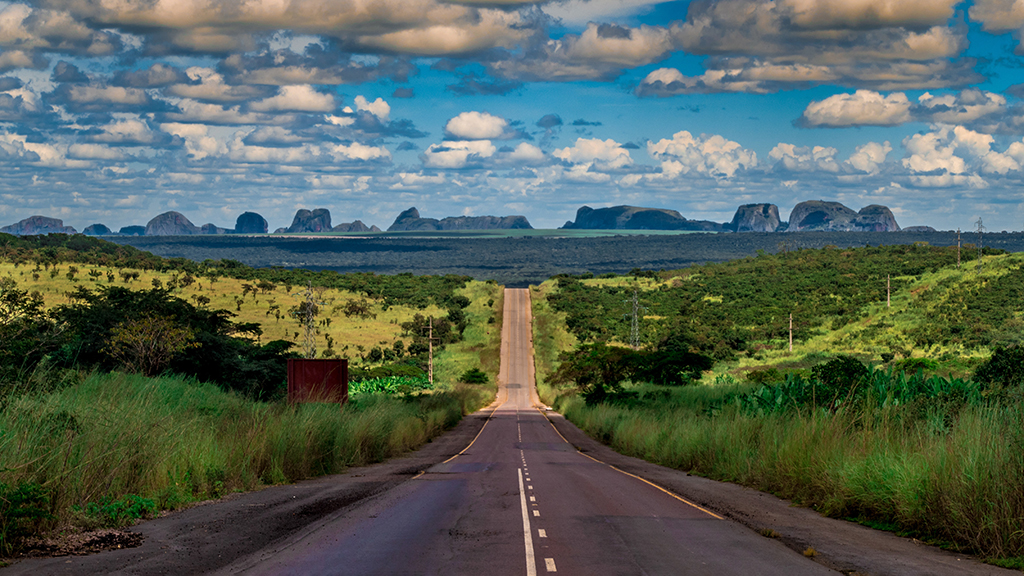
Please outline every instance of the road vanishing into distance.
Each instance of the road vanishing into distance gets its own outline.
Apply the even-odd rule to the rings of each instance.
[[[554,428],[540,409],[534,386],[529,291],[524,289],[505,290],[499,393],[487,423],[469,446],[457,455],[422,472],[412,480],[347,509],[292,538],[224,567],[217,573],[263,575],[398,575],[402,574],[487,575],[529,575],[553,573],[575,575],[788,575],[837,574],[780,544],[730,520],[726,520],[659,487],[577,452]]]

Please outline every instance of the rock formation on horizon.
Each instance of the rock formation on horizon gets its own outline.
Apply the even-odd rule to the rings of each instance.
[[[215,225],[211,223],[208,223],[201,226],[199,234],[208,234],[212,235],[223,234],[227,234],[233,232],[233,231]]]
[[[748,204],[740,206],[737,210],[731,223],[726,226],[735,232],[775,232],[780,228],[781,224],[778,208],[775,204]]]
[[[727,230],[725,225],[710,221],[688,220],[675,210],[627,206],[626,205],[595,209],[585,205],[578,209],[575,221],[566,222],[561,229],[611,229],[634,230],[674,230],[719,231]]]
[[[0,228],[0,233],[4,233],[16,235],[39,235],[56,233],[63,234],[75,234],[78,232],[72,227],[68,226],[64,226],[63,221],[59,219],[36,215],[22,220],[14,224]]]
[[[94,236],[107,235],[112,235],[115,233],[105,225],[100,223],[96,223],[98,224],[93,224],[87,227],[82,231],[84,235]]]
[[[312,211],[305,209],[299,209],[293,219],[291,226],[284,230],[287,233],[306,233],[329,232],[332,230],[330,213],[328,209],[319,208]]]
[[[155,217],[146,224],[144,235],[149,236],[188,235],[193,235],[201,233],[200,228],[196,226],[183,215],[175,211],[169,211]]]
[[[805,201],[796,205],[791,213],[788,231],[900,231],[900,228],[889,208],[879,205],[870,205],[861,209],[859,213],[837,202],[815,201]]]
[[[500,217],[494,216],[471,216],[449,217],[440,220],[432,218],[422,218],[416,208],[412,207],[400,214],[388,229],[389,232],[400,231],[440,231],[473,230],[522,229],[529,229],[533,228],[525,216],[517,215]]]
[[[906,232],[936,232],[936,229],[930,226],[909,226],[901,229],[901,231]]]
[[[267,220],[261,215],[257,213],[247,211],[237,217],[234,232],[238,234],[264,234],[268,232],[269,226]]]
[[[355,220],[355,222],[338,224],[331,229],[332,232],[347,233],[380,232],[380,229],[376,226],[367,227],[361,220]]]
[[[118,235],[135,236],[141,236],[145,235],[145,227],[140,225],[131,225],[129,226],[124,226],[118,231]]]

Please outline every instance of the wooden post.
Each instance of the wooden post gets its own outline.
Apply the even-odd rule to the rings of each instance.
[[[790,312],[789,319],[789,352],[792,353],[793,351],[793,316]]]
[[[887,275],[887,308],[891,307],[891,283],[890,281],[891,275]]]

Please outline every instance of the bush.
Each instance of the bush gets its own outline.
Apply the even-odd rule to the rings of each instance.
[[[927,358],[905,358],[893,364],[894,371],[902,371],[908,374],[915,374],[920,371],[933,372],[939,368],[938,362]]]
[[[29,526],[34,523],[51,518],[48,508],[49,500],[48,494],[42,486],[36,483],[22,482],[12,486],[0,482],[0,554],[6,555],[10,554],[21,538],[29,533]]]
[[[844,391],[852,389],[862,379],[869,374],[868,368],[856,358],[846,355],[841,355],[825,363],[812,368],[812,377],[825,387],[839,391]]]
[[[128,494],[118,499],[105,497],[96,502],[87,503],[84,507],[74,507],[73,511],[82,515],[87,519],[87,523],[100,527],[109,528],[116,528],[129,525],[140,519],[151,517],[157,513],[157,506],[153,499],[143,498],[134,494]]]
[[[982,383],[992,386],[1004,387],[1024,385],[1024,347],[1015,346],[998,349],[993,353],[992,357],[978,368],[974,375],[974,379]]]
[[[751,383],[760,385],[771,384],[781,382],[785,379],[783,375],[777,368],[772,367],[772,368],[753,370],[746,374],[746,380]]]
[[[489,382],[489,378],[486,373],[478,368],[471,368],[462,374],[459,379],[460,382],[471,384],[485,384]]]
[[[838,408],[845,399],[856,395],[858,386],[870,373],[869,368],[853,356],[841,355],[812,369],[811,391],[814,405],[828,407],[832,409]]]

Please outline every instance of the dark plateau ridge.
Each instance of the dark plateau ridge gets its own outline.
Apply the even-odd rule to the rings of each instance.
[[[481,280],[492,279],[512,287],[537,283],[559,273],[627,273],[634,269],[677,269],[700,263],[723,261],[756,255],[759,250],[770,252],[834,246],[838,248],[927,242],[936,246],[956,246],[956,232],[809,232],[783,235],[765,232],[743,234],[692,234],[649,236],[617,236],[590,238],[529,237],[515,238],[466,238],[324,237],[320,238],[215,236],[141,237],[114,236],[111,241],[131,245],[164,257],[183,257],[198,261],[209,259],[228,259],[240,261],[250,266],[321,269],[343,272],[354,272],[468,275]],[[983,246],[1011,251],[1024,251],[1024,233],[989,233],[982,237]],[[978,242],[977,234],[963,234],[963,242]]]

